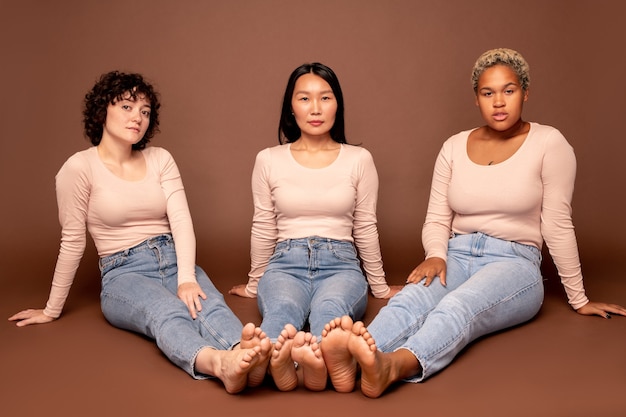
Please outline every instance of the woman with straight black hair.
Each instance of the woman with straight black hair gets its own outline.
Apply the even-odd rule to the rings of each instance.
[[[295,389],[298,382],[294,361],[303,367],[305,387],[315,391],[325,389],[327,380],[326,368],[317,342],[326,323],[338,315],[362,317],[366,309],[369,287],[376,298],[388,298],[400,289],[387,286],[378,239],[376,211],[378,188],[378,177],[372,156],[366,149],[347,144],[344,131],[344,103],[339,81],[331,68],[319,63],[301,65],[292,72],[285,91],[278,133],[280,145],[262,150],[257,156],[252,177],[254,215],[251,236],[251,268],[247,285],[237,285],[229,293],[247,297],[258,297],[258,304],[263,320],[260,326],[274,344],[269,370],[278,388],[284,391]],[[303,331],[308,322],[310,332]]]

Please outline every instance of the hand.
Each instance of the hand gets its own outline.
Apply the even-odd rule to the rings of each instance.
[[[401,291],[404,286],[400,285],[389,285],[390,291],[386,296],[380,298],[385,299],[389,299],[399,292]]]
[[[611,314],[615,314],[619,315],[626,316],[626,308],[619,305],[595,302],[590,302],[576,310],[579,314],[586,315],[596,315],[600,316],[604,318],[611,318]]]
[[[247,298],[256,298],[256,295],[252,294],[249,293],[246,289],[247,284],[240,284],[231,288],[228,292],[229,294]]]
[[[206,300],[207,296],[206,295],[197,282],[188,282],[179,285],[177,292],[178,298],[182,300],[186,305],[192,318],[195,319],[197,318],[197,312],[201,311],[202,307],[200,299]]]
[[[446,261],[438,257],[434,257],[425,260],[416,267],[410,274],[407,279],[407,283],[417,283],[425,279],[424,286],[429,286],[435,277],[439,277],[442,285],[446,287]]]
[[[8,318],[9,321],[17,321],[16,325],[19,327],[23,327],[32,324],[39,324],[48,323],[54,321],[55,319],[43,313],[43,309],[28,309],[20,312]]]

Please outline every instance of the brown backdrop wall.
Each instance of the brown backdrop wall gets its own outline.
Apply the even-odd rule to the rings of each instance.
[[[141,72],[156,84],[163,97],[161,132],[152,143],[171,150],[182,172],[198,237],[198,261],[222,290],[245,280],[249,265],[249,236],[252,212],[250,177],[256,152],[275,143],[281,96],[290,71],[306,61],[321,61],[337,71],[344,90],[348,140],[366,146],[374,156],[380,176],[379,225],[385,268],[392,283],[400,283],[423,255],[420,239],[433,164],[441,143],[452,134],[481,123],[469,81],[470,69],[478,55],[487,49],[504,46],[519,50],[531,64],[531,94],[525,110],[526,119],[558,127],[576,149],[579,165],[573,212],[584,265],[588,262],[623,264],[625,227],[622,220],[625,144],[623,129],[626,63],[625,54],[624,6],[619,1],[465,1],[357,0],[308,2],[299,0],[233,1],[119,1],[0,1],[0,78],[2,97],[0,101],[0,177],[2,226],[0,277],[6,315],[27,306],[11,304],[11,292],[38,288],[32,295],[33,306],[43,305],[47,296],[41,283],[50,281],[60,238],[53,177],[69,155],[89,146],[82,137],[81,110],[83,96],[101,73],[114,69]],[[90,244],[76,285],[98,286],[94,247]],[[1,272],[18,269],[19,274]]]

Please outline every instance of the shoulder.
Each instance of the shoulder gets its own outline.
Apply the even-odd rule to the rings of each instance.
[[[268,147],[258,152],[256,156],[257,161],[268,161],[281,158],[285,158],[288,154],[289,144],[284,144],[282,145],[277,145],[272,147]]]
[[[458,150],[465,152],[469,135],[477,128],[472,129],[461,131],[447,138],[442,145],[440,153],[451,153]]]
[[[549,148],[550,147],[560,147],[571,148],[571,146],[565,137],[557,128],[547,125],[543,125],[535,122],[531,122],[531,130],[532,134],[531,136],[535,142]]]
[[[373,157],[370,151],[365,148],[361,146],[357,145],[342,144],[343,152],[346,156],[361,161],[372,161]]]
[[[153,164],[160,167],[167,166],[175,163],[174,159],[171,153],[167,150],[163,148],[154,146],[149,146],[141,151],[145,158],[149,164]]]
[[[66,160],[59,171],[59,175],[66,172],[71,172],[75,174],[91,170],[90,168],[93,163],[97,161],[98,156],[96,147],[92,147],[82,151],[76,152]]]
[[[147,147],[141,151],[145,156],[150,158],[165,159],[173,159],[171,153],[167,150],[161,147],[152,146],[148,146],[150,147]]]

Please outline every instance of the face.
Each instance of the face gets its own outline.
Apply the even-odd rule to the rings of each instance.
[[[323,78],[311,73],[300,76],[296,81],[291,103],[292,110],[297,124],[301,131],[301,137],[330,137],[330,131],[334,124],[337,108],[337,101],[330,85]]]
[[[108,105],[106,119],[103,130],[103,141],[108,140],[125,143],[132,145],[140,141],[144,136],[150,124],[150,116],[151,106],[144,96],[138,95],[135,100],[129,94],[122,99]]]
[[[504,131],[516,125],[521,118],[523,106],[523,104],[528,98],[528,91],[524,91],[521,87],[516,73],[509,67],[505,65],[495,65],[485,70],[480,76],[478,80],[478,87],[476,99],[476,103],[479,108],[482,117],[488,126],[497,131]]]

